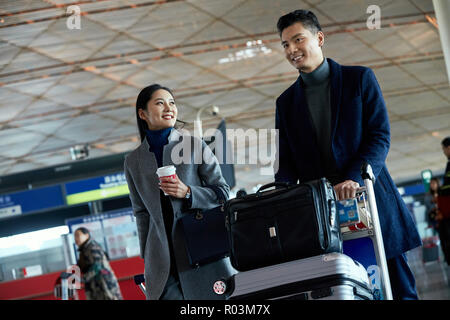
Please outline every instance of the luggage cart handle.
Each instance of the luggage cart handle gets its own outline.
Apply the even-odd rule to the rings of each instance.
[[[134,276],[134,281],[136,285],[138,285],[142,283],[145,283],[145,278],[144,274],[139,274]]]
[[[356,196],[357,196],[365,192],[367,191],[365,190],[367,190],[365,186],[361,186],[363,187],[358,187],[356,190]]]
[[[364,162],[361,167],[361,176],[363,180],[368,179],[369,179],[373,182],[371,183],[375,183],[375,177],[372,168],[368,162]]]
[[[290,187],[290,183],[286,182],[274,182],[263,185],[259,188],[256,193],[258,194],[262,192],[262,191],[272,187],[279,187],[288,188]]]

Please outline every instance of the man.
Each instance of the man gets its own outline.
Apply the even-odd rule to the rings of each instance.
[[[441,189],[445,190],[446,188],[444,187],[450,188],[450,136],[445,138],[444,138],[441,143],[443,152],[444,154],[447,158],[448,159],[447,164],[444,175],[444,179],[443,186]]]
[[[445,260],[450,267],[450,198],[450,137],[446,137],[441,143],[443,152],[448,159],[447,164],[444,175],[443,184],[439,189],[439,195],[437,201],[437,205],[439,209],[438,220],[438,231],[440,239],[442,250],[444,254]],[[450,269],[448,268],[446,269],[447,275],[449,286],[450,284]]]
[[[371,165],[377,179],[374,186],[394,299],[418,299],[416,291],[414,277],[406,261],[405,252],[420,245],[421,241],[413,220],[394,184],[385,165],[390,143],[390,131],[388,115],[381,91],[374,74],[369,68],[357,66],[343,66],[330,59],[325,59],[322,52],[325,38],[316,16],[311,11],[297,10],[280,18],[277,25],[287,60],[299,71],[300,75],[296,81],[277,98],[276,105],[276,127],[279,131],[279,145],[277,151],[277,170],[274,180],[293,183],[310,181],[325,176],[334,186],[338,199],[354,197],[357,189],[363,182],[360,172],[361,164],[366,161]]]

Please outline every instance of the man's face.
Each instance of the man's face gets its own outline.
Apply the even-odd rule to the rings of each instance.
[[[282,30],[281,43],[284,49],[286,58],[295,68],[302,72],[309,73],[315,70],[323,61],[323,55],[321,47],[323,46],[324,40],[324,34],[320,31],[314,34],[308,29],[304,27],[302,23],[298,22]]]
[[[450,146],[448,146],[446,147],[442,145],[442,149],[444,154],[447,158],[450,158]]]

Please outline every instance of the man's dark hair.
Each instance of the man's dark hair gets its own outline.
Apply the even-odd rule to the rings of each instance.
[[[446,147],[450,146],[450,136],[445,138],[444,138],[441,143],[444,147]]]
[[[306,28],[314,34],[322,30],[318,20],[316,16],[312,11],[306,10],[295,10],[279,18],[277,25],[277,28],[280,36],[285,28],[287,28],[292,25],[299,22]]]

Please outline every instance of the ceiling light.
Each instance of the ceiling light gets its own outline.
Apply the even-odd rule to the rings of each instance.
[[[219,64],[221,64],[240,61],[241,60],[253,58],[259,56],[269,55],[272,51],[271,49],[266,47],[261,40],[254,40],[252,41],[247,41],[246,45],[247,49],[240,50],[234,53],[230,53],[227,57],[219,59]]]

